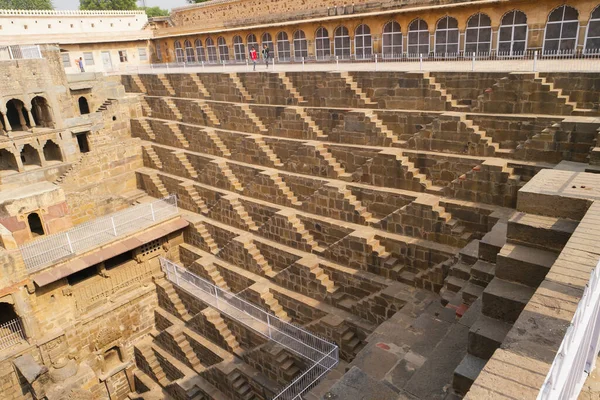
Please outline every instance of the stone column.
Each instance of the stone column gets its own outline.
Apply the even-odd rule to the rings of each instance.
[[[31,109],[26,109],[28,114],[28,117],[30,121],[30,125],[32,128],[37,126],[36,125],[36,124],[32,114]]]
[[[19,152],[16,150],[13,154],[15,157],[18,172],[24,172],[24,166]]]
[[[23,127],[26,131],[28,127],[25,120],[23,113],[23,109],[24,107],[20,104],[15,104],[16,109],[18,114],[20,123],[22,127]]]
[[[8,132],[12,131],[12,126],[11,126],[7,117],[7,112],[6,110],[2,112],[2,115],[6,131]]]

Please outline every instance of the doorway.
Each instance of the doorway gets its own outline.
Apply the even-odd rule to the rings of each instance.
[[[86,133],[79,133],[81,134],[76,134],[76,137],[79,149],[81,153],[86,153],[90,151],[90,149],[88,139],[88,134]]]
[[[112,68],[112,64],[111,59],[110,52],[106,51],[102,51],[104,52],[101,52],[101,55],[104,68],[105,71],[110,71]]]

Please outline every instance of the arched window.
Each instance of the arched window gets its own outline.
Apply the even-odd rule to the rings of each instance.
[[[204,62],[206,61],[206,57],[203,45],[201,40],[200,39],[196,39],[195,43],[197,58],[198,62]]]
[[[257,39],[255,35],[253,34],[249,34],[247,37],[247,48],[249,53],[252,49],[253,47],[260,55],[261,50],[258,45]]]
[[[368,25],[362,24],[356,28],[355,33],[355,55],[357,59],[370,59],[372,54],[372,39],[370,29]]]
[[[523,55],[526,49],[527,41],[527,17],[522,11],[514,10],[505,14],[502,19],[498,37],[498,49],[499,55]]]
[[[459,43],[459,33],[457,20],[453,17],[445,16],[438,21],[435,34],[435,55],[455,55],[458,53]]]
[[[323,27],[319,27],[316,32],[315,41],[316,56],[317,60],[322,60],[329,59],[331,55],[330,46],[330,40],[328,35],[328,31]]]
[[[9,170],[18,171],[18,167],[16,159],[13,153],[5,149],[0,149],[0,170]]]
[[[600,6],[597,6],[592,12],[587,28],[586,32],[585,53],[589,52],[598,53],[600,50]]]
[[[81,115],[88,114],[90,113],[89,107],[87,99],[83,96],[81,96],[78,100],[79,110]]]
[[[400,25],[395,21],[390,21],[384,25],[382,37],[383,43],[382,48],[383,58],[397,58],[401,56],[402,52],[402,34]]]
[[[237,35],[233,37],[234,51],[234,56],[236,61],[244,61],[246,57],[245,48],[242,38],[238,35]]]
[[[421,54],[425,56],[429,54],[429,36],[428,25],[423,19],[417,19],[412,21],[408,28],[408,54],[414,56],[418,56]]]
[[[43,148],[44,158],[48,161],[63,161],[61,151],[59,147],[56,143],[51,140],[48,140],[45,144]]]
[[[190,63],[194,63],[196,60],[194,50],[190,41],[189,40],[185,40],[184,45],[185,48],[186,62]]]
[[[217,52],[216,47],[212,38],[211,39],[210,37],[206,39],[205,44],[206,44],[207,60],[210,63],[216,63],[217,61]]]
[[[227,46],[226,41],[224,37],[218,37],[217,41],[219,52],[220,60],[223,61],[228,61],[229,59],[229,50]]]
[[[20,157],[22,162],[24,166],[41,166],[41,162],[40,157],[38,151],[34,147],[29,144],[25,144],[22,149]]]
[[[307,42],[305,33],[301,29],[294,32],[293,40],[294,42],[294,56],[297,61],[301,60],[303,56],[304,58],[308,58]]]
[[[44,235],[44,230],[43,225],[40,218],[38,214],[34,212],[34,213],[29,214],[27,219],[28,221],[29,227],[33,237]]]
[[[570,54],[575,51],[579,27],[578,15],[578,11],[572,7],[563,5],[552,11],[549,15],[545,31],[543,54]]]
[[[7,109],[6,114],[8,121],[12,128],[12,130],[19,131],[25,131],[29,129],[30,122],[28,117],[27,112],[22,101],[17,99],[11,99],[6,103]]]
[[[465,35],[465,54],[470,54],[474,53],[479,54],[488,54],[491,49],[491,40],[492,36],[491,21],[487,15],[479,13],[470,17],[467,23],[467,27]]]
[[[280,61],[289,61],[291,57],[291,51],[290,42],[287,33],[282,31],[277,34],[277,54]]]
[[[176,61],[178,63],[183,63],[185,60],[184,54],[180,41],[175,41],[174,45],[175,49]]]
[[[348,29],[344,26],[340,26],[335,29],[334,34],[334,55],[342,59],[350,59],[351,52],[350,43],[350,39]]]
[[[53,118],[51,110],[47,100],[41,96],[37,96],[32,99],[31,105],[32,115],[37,126],[44,127],[52,127]]]
[[[264,33],[262,36],[262,46],[267,45],[268,48],[270,53],[270,57],[273,57],[274,49],[272,38],[272,36],[268,33]]]

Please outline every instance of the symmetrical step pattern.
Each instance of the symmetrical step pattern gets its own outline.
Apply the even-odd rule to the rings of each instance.
[[[344,168],[337,161],[325,146],[324,144],[316,142],[312,142],[307,144],[314,147],[315,151],[321,159],[322,159],[331,167],[333,174],[335,178],[347,181],[352,181],[352,175],[346,172]]]
[[[233,353],[238,353],[241,351],[241,347],[239,343],[223,319],[218,311],[211,307],[209,307],[201,311],[201,312],[208,322],[212,324],[217,330],[228,346],[228,350]]]
[[[209,250],[213,254],[217,254],[220,250],[218,245],[204,224],[199,224],[195,226],[196,231],[200,236]]]
[[[286,322],[291,322],[291,319],[277,300],[268,289],[261,292],[260,295],[261,298],[270,310],[280,319]]]
[[[268,175],[271,182],[277,189],[280,195],[285,197],[287,199],[288,205],[293,206],[297,206],[302,205],[302,202],[298,201],[298,197],[295,196],[294,193],[284,181],[281,177],[277,171],[265,171],[262,175]]]
[[[208,137],[218,149],[220,152],[222,157],[229,157],[232,155],[227,147],[223,142],[214,129],[208,128],[207,128],[203,131],[205,131]]]
[[[166,125],[170,130],[176,138],[181,145],[185,148],[189,148],[190,144],[189,143],[181,131],[178,123],[167,123]]]
[[[372,101],[364,92],[358,85],[357,83],[347,71],[345,71],[338,74],[345,80],[347,84],[359,98],[359,104],[362,106],[367,106],[371,108],[378,108],[378,103]]]
[[[157,77],[163,85],[170,97],[171,96],[175,96],[177,94],[176,93],[169,80],[164,74],[158,74]]]
[[[292,82],[287,76],[284,72],[279,72],[278,75],[283,85],[295,100],[296,99],[298,104],[300,105],[304,105],[308,103],[298,91]]]
[[[189,161],[187,157],[185,152],[181,151],[176,151],[173,153],[186,172],[188,176],[194,179],[196,179],[198,176],[197,172]]]
[[[191,210],[199,213],[206,214],[210,211],[208,207],[202,198],[194,187],[190,182],[189,184],[183,184],[181,185],[187,192],[189,196],[196,208],[196,210]]]
[[[254,100],[245,87],[239,77],[237,73],[232,73],[231,72],[230,77],[236,88],[240,93],[244,102],[248,102],[249,103],[254,101]]]
[[[239,197],[233,195],[231,196],[226,196],[233,211],[237,214],[239,218],[245,225],[248,230],[254,231],[258,230],[258,227],[252,218],[248,213],[242,203],[240,202]]]
[[[378,132],[390,142],[390,146],[395,147],[399,147],[403,142],[399,139],[397,135],[393,133],[390,129],[385,126],[381,120],[373,110],[364,111],[365,117],[373,124],[374,124]]]
[[[202,82],[199,78],[197,74],[191,74],[189,75],[196,86],[198,90],[202,95],[205,98],[210,98],[210,94]]]
[[[144,131],[147,137],[151,139],[151,140],[155,140],[157,138],[156,137],[152,128],[148,120],[144,119],[137,119],[138,124],[139,124]]]
[[[154,150],[154,149],[151,144],[147,143],[145,143],[142,147],[143,151],[144,151],[151,162],[154,169],[162,170],[163,166],[159,156],[158,156]]]
[[[268,129],[256,114],[251,109],[249,104],[238,104],[238,107],[243,110],[247,117],[247,118],[251,120],[259,130],[260,132],[264,134],[268,134],[269,133]]]
[[[217,166],[221,172],[226,178],[229,182],[232,188],[237,191],[241,192],[243,191],[243,187],[233,172],[230,168],[225,160],[215,160],[214,162]]]
[[[168,107],[170,109],[174,116],[176,121],[182,121],[183,117],[177,106],[173,100],[172,98],[162,97],[163,100]]]
[[[260,251],[254,243],[251,237],[247,237],[243,238],[240,238],[244,248],[253,259],[258,267],[262,271],[264,275],[270,278],[275,277],[276,273],[269,264]]]
[[[430,86],[430,88],[440,93],[441,98],[450,106],[446,109],[459,111],[460,110],[468,111],[469,107],[468,105],[463,105],[459,104],[447,90],[443,88],[441,84],[437,82],[433,76],[428,72],[423,72],[423,79],[427,81]]]
[[[296,112],[302,119],[307,125],[312,132],[316,135],[316,139],[325,140],[328,136],[321,129],[316,123],[314,119],[306,112],[305,108],[299,107],[295,107]]]
[[[274,167],[281,167],[284,165],[274,152],[270,146],[266,143],[261,135],[256,135],[252,137],[252,138],[261,150],[267,157]]]
[[[132,74],[131,77],[134,83],[137,87],[138,88],[140,93],[148,94],[146,93],[148,93],[146,88],[139,76],[138,74]]]
[[[221,125],[219,120],[218,118],[208,103],[202,100],[198,100],[197,102],[204,113],[205,114],[212,125],[217,127]]]
[[[153,184],[158,192],[160,197],[165,197],[169,195],[168,191],[157,174],[152,174],[154,175],[150,175],[150,179]]]

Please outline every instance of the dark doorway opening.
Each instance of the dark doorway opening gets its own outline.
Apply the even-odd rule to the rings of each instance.
[[[79,107],[80,113],[81,115],[88,114],[90,113],[89,106],[88,102],[86,98],[82,96],[78,100]]]
[[[41,219],[37,213],[32,213],[28,215],[28,221],[30,229],[31,232],[33,237],[44,235],[44,231]]]
[[[81,153],[86,153],[90,151],[87,133],[80,133],[82,134],[77,134],[76,137],[79,149]]]
[[[28,130],[30,123],[27,113],[24,107],[24,104],[21,100],[13,99],[7,102],[7,117],[11,126],[13,131],[23,131]]]

